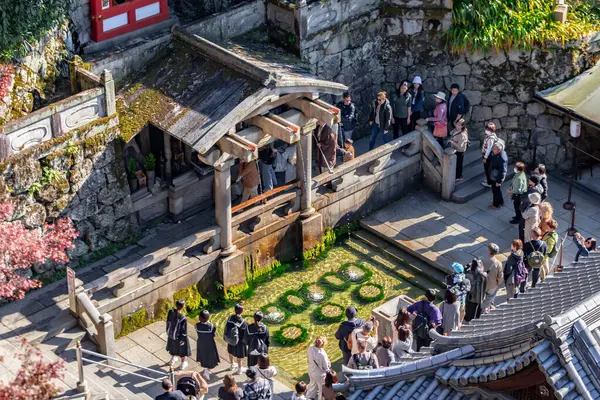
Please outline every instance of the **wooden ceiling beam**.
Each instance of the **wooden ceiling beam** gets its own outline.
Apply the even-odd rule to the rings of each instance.
[[[290,122],[280,118],[272,118],[273,114],[267,117],[263,116],[255,116],[244,122],[259,127],[263,132],[266,135],[272,136],[285,142],[290,144],[298,141],[300,132],[300,127]]]
[[[258,154],[258,146],[246,139],[236,134],[230,133],[221,138],[217,143],[222,152],[230,154],[235,157],[240,159],[245,162],[251,161],[257,158]]]
[[[337,108],[326,103],[319,99],[313,100],[312,101],[305,98],[299,98],[286,103],[291,107],[298,109],[306,116],[310,118],[313,118],[324,121],[331,126],[339,121],[339,116],[340,110]]]

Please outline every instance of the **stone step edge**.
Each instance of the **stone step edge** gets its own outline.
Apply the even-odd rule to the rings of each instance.
[[[362,242],[372,247],[397,261],[412,272],[421,277],[425,278],[433,283],[439,282],[443,283],[445,276],[436,268],[432,268],[429,264],[424,262],[408,253],[403,251],[397,247],[389,244],[389,243],[378,236],[366,230],[362,229],[352,233],[352,236],[358,239]],[[430,289],[421,284],[413,281],[409,278],[401,276],[402,280],[409,281],[411,284],[424,290]],[[419,267],[417,263],[420,263],[428,269],[433,275],[428,275],[424,268]]]

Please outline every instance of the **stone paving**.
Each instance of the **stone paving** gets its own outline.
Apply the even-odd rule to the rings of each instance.
[[[504,261],[509,254],[511,240],[518,237],[518,226],[508,224],[514,213],[512,206],[505,195],[505,206],[500,209],[488,209],[492,199],[491,190],[464,204],[459,204],[443,201],[435,194],[423,191],[410,194],[400,200],[389,205],[361,221],[361,225],[368,230],[392,241],[400,248],[443,269],[448,268],[454,260],[462,264],[470,262],[475,256],[482,257],[487,256],[487,243],[493,242],[499,245],[501,252],[500,258]],[[575,228],[585,236],[600,237],[600,202],[579,190],[573,189],[572,201],[577,202]],[[570,226],[571,212],[563,209],[563,203],[567,201],[568,185],[557,179],[549,177],[549,200],[554,209],[554,217],[559,225],[557,230],[561,240]],[[564,243],[563,265],[567,265],[574,260],[577,249],[571,238],[567,237]]]

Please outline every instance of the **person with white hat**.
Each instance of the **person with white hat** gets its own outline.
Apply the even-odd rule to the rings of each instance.
[[[422,85],[422,81],[420,76],[415,76],[412,82],[412,86],[409,92],[412,100],[410,120],[410,127],[409,131],[413,131],[416,125],[416,121],[421,118],[421,113],[424,108],[424,93]]]
[[[440,91],[434,95],[437,105],[434,111],[433,117],[426,118],[426,121],[430,122],[434,122],[434,128],[433,135],[437,140],[440,145],[444,148],[444,138],[448,136],[447,123],[447,112],[446,97],[445,93]]]
[[[539,205],[541,202],[541,195],[536,192],[528,194],[528,198],[530,205],[526,210],[522,212],[522,216],[524,220],[524,230],[525,238],[530,238],[532,230],[539,226],[540,218],[540,214]]]

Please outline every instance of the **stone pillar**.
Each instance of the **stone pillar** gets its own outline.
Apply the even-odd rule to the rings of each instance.
[[[301,199],[300,203],[301,217],[305,219],[310,217],[316,210],[312,207],[312,137],[311,132],[305,133],[303,132],[297,145],[297,160],[296,167],[301,186]]]
[[[113,323],[111,315],[107,313],[100,316],[100,323],[96,325],[97,332],[97,337],[96,337],[99,348],[101,354],[111,357],[116,358],[116,353],[114,331]],[[109,365],[115,365],[115,362],[108,360],[107,361]]]
[[[116,100],[114,80],[110,71],[105,69],[101,75],[101,82],[103,83],[105,91],[105,105],[106,115],[108,116],[112,115],[116,113]]]
[[[216,221],[220,228],[220,241],[222,249],[222,256],[226,257],[232,254],[237,249],[233,244],[233,234],[231,225],[232,221],[231,206],[231,168],[233,164],[233,160],[229,160],[219,167],[215,166],[214,183],[214,192],[215,214]]]
[[[455,150],[449,148],[444,151],[442,155],[441,163],[442,169],[442,191],[441,196],[443,200],[447,201],[451,201],[452,194],[455,188],[456,180],[456,166],[457,162],[456,159]]]
[[[171,162],[172,158],[171,143],[171,136],[164,132],[163,135],[164,150],[165,162],[165,180],[170,181],[170,180],[172,173],[172,166]]]

